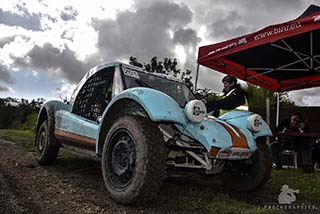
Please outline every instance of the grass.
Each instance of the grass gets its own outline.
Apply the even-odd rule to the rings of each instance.
[[[182,205],[180,202],[179,206],[184,210],[188,210],[192,211],[201,210],[201,213],[249,213],[263,214],[272,213],[283,213],[282,211],[278,210],[259,209],[257,206],[245,200],[244,200],[237,196],[226,192],[222,188],[217,191],[212,189],[207,191],[203,190],[195,190],[195,197],[188,197],[188,193],[186,196],[179,195],[179,197],[183,197],[182,201],[186,204]],[[211,188],[215,188],[215,187],[211,185]]]
[[[29,152],[35,152],[35,148],[34,144],[35,136],[36,135],[33,131],[29,130],[22,130],[4,129],[0,129],[0,138],[10,141],[15,142],[20,145],[24,148]],[[59,157],[68,158],[74,158],[74,155],[61,151],[59,155]]]
[[[33,131],[29,130],[18,130],[4,129],[0,129],[0,138],[10,141],[15,142],[21,145],[30,152],[34,152],[34,147],[33,143],[35,138],[35,134]]]
[[[296,196],[296,203],[310,203],[320,208],[320,170],[310,174],[303,173],[302,169],[284,169],[282,170],[273,170],[271,177],[263,190],[255,193],[240,193],[226,192],[222,187],[211,182],[211,177],[200,176],[202,183],[196,178],[190,184],[188,179],[177,183],[173,182],[166,182],[167,187],[162,190],[157,204],[166,203],[172,203],[172,209],[180,212],[183,210],[192,212],[196,210],[206,213],[255,213],[259,214],[266,213],[284,213],[284,211],[279,211],[264,209],[257,209],[257,204],[273,203],[278,205],[278,198],[282,185],[287,184],[291,188],[300,191]],[[29,152],[34,152],[34,147],[33,143],[36,134],[29,130],[0,130],[0,138],[15,142],[19,144]],[[90,167],[97,163],[60,151],[58,165],[70,165],[66,169],[70,167],[74,169],[81,168],[84,166]]]
[[[37,119],[38,113],[36,112],[32,112],[34,113],[29,114],[26,119],[26,122],[22,124],[20,124],[17,128],[17,129],[22,130],[30,130],[35,131],[36,129]]]
[[[306,174],[300,169],[286,169],[278,171],[274,169],[272,173],[272,178],[269,182],[267,190],[270,194],[274,193],[275,194],[280,192],[282,185],[287,184],[290,188],[299,190],[299,194],[296,194],[297,198],[300,202],[311,202],[320,207],[320,171],[316,171],[315,173]]]

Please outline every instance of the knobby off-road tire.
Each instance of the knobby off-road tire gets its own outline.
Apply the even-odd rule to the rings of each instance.
[[[162,136],[157,124],[153,123],[150,119],[138,116],[128,116],[118,118],[109,130],[103,147],[102,160],[102,172],[105,185],[112,198],[119,203],[124,204],[142,204],[152,199],[158,192],[162,183],[165,174],[166,160],[166,151]]]
[[[222,180],[225,186],[230,189],[241,192],[248,192],[258,190],[262,188],[270,178],[272,167],[272,163],[270,151],[268,147],[265,142],[259,141],[257,144],[257,149],[255,153],[251,159],[248,164],[241,163],[242,165],[238,164],[234,164],[233,168],[238,166],[238,171],[234,171],[232,170],[223,172]]]
[[[55,141],[56,141],[53,135],[53,131],[50,131],[48,127],[48,122],[46,119],[41,125],[37,133],[35,145],[36,149],[36,158],[40,165],[49,165],[55,162],[57,158],[59,151],[59,147],[56,143]]]

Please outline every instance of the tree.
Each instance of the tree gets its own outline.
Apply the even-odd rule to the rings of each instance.
[[[20,99],[8,97],[6,98],[0,98],[0,128],[4,129],[5,128],[16,128],[21,124],[26,122],[29,115],[34,114],[38,112],[41,106],[45,101],[43,98],[33,99],[30,103],[28,100],[24,99]]]
[[[264,107],[265,105],[266,98],[269,97],[270,99],[270,105],[272,106],[276,105],[277,101],[277,96],[275,92],[250,84],[248,84],[246,88],[245,86],[245,89],[248,95],[249,105],[252,106],[259,106]],[[293,101],[290,100],[287,93],[286,92],[282,92],[280,95],[280,106],[293,106],[295,105]]]
[[[129,60],[130,60],[129,64],[132,65],[139,67],[141,67],[142,69],[143,65],[137,61],[136,57],[132,56],[131,56]]]
[[[180,75],[181,73],[180,78],[192,91],[193,87],[193,83],[191,81],[192,77],[191,75],[192,71],[188,69],[187,68],[185,72],[181,72],[181,69],[177,68],[178,64],[177,59],[165,58],[164,57],[164,62],[160,61],[158,61],[158,57],[154,56],[150,61],[151,62],[147,64],[145,63],[139,63],[136,57],[132,56],[131,56],[129,60],[129,64],[140,67],[144,67],[144,68],[147,72],[158,73],[167,75],[172,76],[177,78],[179,73]]]
[[[266,98],[269,97],[270,99],[270,104],[271,106],[275,106],[277,102],[277,96],[275,92],[250,84],[249,84],[243,89],[247,92],[248,98],[249,106],[254,107],[265,107]],[[207,100],[218,99],[219,99],[219,95],[216,93],[211,91],[211,89],[205,88],[203,89],[197,89],[196,94],[197,98],[200,99],[206,98]],[[289,99],[287,93],[284,92],[280,94],[280,105],[283,106],[295,106],[294,102]]]

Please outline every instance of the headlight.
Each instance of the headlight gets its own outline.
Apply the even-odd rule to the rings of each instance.
[[[205,104],[202,101],[198,100],[193,100],[189,102],[188,102],[186,106],[185,107],[184,111],[186,115],[187,118],[191,121],[197,123],[201,122],[205,117],[207,112]]]
[[[255,132],[259,132],[262,128],[262,122],[263,120],[261,116],[257,114],[255,114],[251,115],[248,119],[249,125],[248,123],[248,128],[253,131]]]

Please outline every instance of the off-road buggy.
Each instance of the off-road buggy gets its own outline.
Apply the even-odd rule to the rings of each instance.
[[[41,165],[50,164],[56,161],[60,147],[63,147],[83,154],[95,156],[101,161],[103,178],[107,190],[115,201],[123,204],[142,203],[152,199],[159,190],[167,169],[176,170],[181,169],[190,170],[207,175],[214,175],[219,174],[228,188],[239,191],[252,191],[264,186],[270,176],[271,168],[271,162],[268,147],[264,141],[259,139],[271,135],[270,129],[260,116],[248,111],[234,110],[217,118],[207,114],[205,104],[201,101],[196,99],[191,90],[181,81],[164,75],[149,73],[140,68],[118,62],[96,66],[88,72],[79,83],[68,102],[49,101],[44,104],[39,113],[37,124],[37,132],[35,143],[38,161]]]

